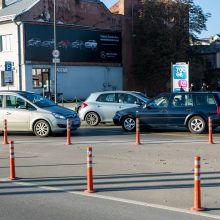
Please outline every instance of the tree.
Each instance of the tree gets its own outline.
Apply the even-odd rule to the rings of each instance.
[[[189,39],[193,40],[196,39],[196,35],[206,28],[205,23],[210,14],[204,14],[201,7],[195,5],[192,0],[141,0],[136,10],[136,18],[134,24],[135,37],[133,42],[134,60],[133,76],[138,83],[142,85],[143,91],[147,86],[147,91],[153,95],[163,91],[167,91],[170,86],[170,68],[171,62],[188,61],[190,60],[189,53],[190,46]]]

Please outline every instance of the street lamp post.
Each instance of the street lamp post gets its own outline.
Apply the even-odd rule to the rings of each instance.
[[[54,100],[56,104],[57,102],[57,61],[58,60],[54,59]],[[56,0],[53,0],[54,6],[54,51],[57,50],[57,46],[56,33]]]

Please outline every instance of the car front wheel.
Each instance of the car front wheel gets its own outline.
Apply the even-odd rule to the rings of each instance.
[[[50,127],[48,123],[49,122],[47,122],[44,120],[40,120],[36,122],[34,126],[34,131],[35,135],[41,137],[45,137],[49,136],[50,132]]]
[[[93,126],[97,126],[99,124],[100,120],[100,118],[98,114],[94,112],[90,112],[88,113],[87,113],[85,117],[85,121],[86,121],[88,125]]]
[[[198,134],[199,134],[203,133],[206,129],[206,123],[204,119],[201,117],[199,116],[195,116],[191,118],[188,123],[188,127],[191,133]]]
[[[124,118],[122,122],[122,128],[126,131],[130,132],[135,131],[136,127],[136,123],[135,118],[128,116]]]

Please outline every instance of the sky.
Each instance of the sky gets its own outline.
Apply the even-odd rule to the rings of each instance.
[[[218,22],[220,22],[220,11],[219,13],[220,5],[220,0],[194,0],[194,2],[195,4],[200,6],[202,9],[204,13],[211,13],[211,17],[208,20],[206,24],[207,28],[207,31],[203,31],[200,35],[197,36],[200,38],[207,38],[215,35],[216,34],[220,34],[220,25],[218,25]],[[103,3],[108,7],[112,6],[113,4],[117,2],[117,0],[102,0]]]

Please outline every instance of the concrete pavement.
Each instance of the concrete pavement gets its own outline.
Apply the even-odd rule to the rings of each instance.
[[[156,134],[146,133],[141,135],[141,145],[135,145],[135,134],[117,134],[116,132],[108,135],[101,135],[101,128],[97,134],[87,136],[83,128],[72,134],[72,145],[67,146],[65,137],[50,137],[45,139],[41,139],[34,136],[26,137],[20,136],[15,138],[16,171],[17,175],[20,179],[15,181],[15,185],[24,184],[22,188],[5,187],[0,193],[0,195],[8,192],[21,193],[25,193],[30,190],[30,186],[25,187],[25,183],[48,187],[61,189],[69,191],[85,193],[86,185],[86,147],[90,144],[93,148],[94,187],[97,191],[97,195],[154,204],[165,207],[169,207],[182,209],[188,212],[193,205],[193,172],[194,162],[193,158],[197,155],[201,156],[202,198],[202,206],[208,209],[203,213],[220,216],[220,197],[219,193],[220,185],[220,137],[214,137],[215,144],[209,146],[206,135],[191,136],[187,131],[176,135],[172,133]],[[0,150],[1,160],[1,179],[8,177],[8,147],[3,144]],[[10,183],[2,181],[6,187]]]

